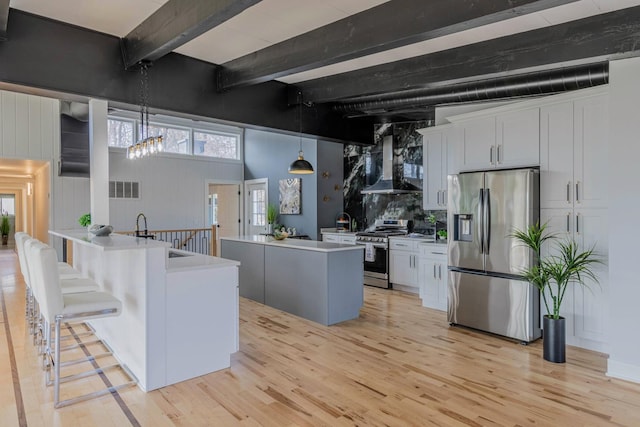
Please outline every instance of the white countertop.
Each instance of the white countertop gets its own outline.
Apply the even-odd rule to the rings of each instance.
[[[108,236],[92,236],[86,229],[81,230],[50,230],[48,234],[70,240],[78,243],[97,247],[103,250],[118,250],[137,249],[166,248],[172,247],[169,242],[159,241],[152,239],[148,239],[122,235],[113,233]]]
[[[220,237],[221,240],[226,240],[267,245],[295,249],[307,250],[325,252],[330,252],[356,250],[364,250],[365,246],[363,245],[349,245],[319,241],[295,239],[291,239],[277,240],[270,236],[254,235],[249,236],[227,237]]]
[[[220,268],[235,266],[239,266],[240,262],[232,260],[195,253],[181,250],[170,249],[170,251],[186,255],[187,256],[168,258],[167,271],[168,273],[187,270],[191,271],[197,269]]]

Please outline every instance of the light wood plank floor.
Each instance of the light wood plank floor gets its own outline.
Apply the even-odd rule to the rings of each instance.
[[[0,253],[1,304],[0,349],[0,426],[236,426],[422,426],[429,425],[452,426],[640,426],[640,385],[605,377],[606,355],[569,347],[566,364],[552,364],[541,359],[541,342],[527,346],[461,328],[449,328],[444,313],[423,308],[417,296],[365,287],[365,304],[359,319],[328,327],[312,323],[244,299],[240,303],[240,351],[233,356],[231,368],[148,393],[133,387],[112,395],[57,410],[52,408],[52,389],[44,386],[42,372],[26,331],[23,313],[24,287],[15,256],[10,250]],[[88,390],[97,385],[94,379],[80,384]]]

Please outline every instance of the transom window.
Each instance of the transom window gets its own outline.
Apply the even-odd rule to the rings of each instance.
[[[167,120],[155,121],[149,124],[148,137],[163,135],[163,152],[234,160],[241,160],[240,146],[241,147],[242,129],[212,123],[203,128],[203,122],[197,122],[197,129],[192,126],[195,122],[191,120],[175,118],[168,118]],[[118,112],[117,115],[110,115],[108,121],[108,143],[110,147],[124,148],[128,147],[141,137],[142,128],[136,114],[131,112]]]
[[[153,137],[163,135],[163,151],[171,153],[189,154],[190,129],[178,128],[154,124],[149,124],[148,133],[145,137]],[[139,126],[137,131],[141,132],[141,127]]]
[[[109,119],[108,122],[108,145],[114,147],[121,147],[126,148],[133,144],[135,139],[134,130],[134,122],[131,120]]]
[[[232,159],[238,159],[238,151],[239,139],[238,135],[225,134],[201,131],[194,131],[194,147],[193,151],[194,155],[198,155],[221,158]]]

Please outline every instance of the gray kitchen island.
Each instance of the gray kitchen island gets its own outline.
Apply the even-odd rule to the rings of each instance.
[[[364,246],[357,246],[315,241],[291,239],[277,240],[269,236],[242,236],[238,237],[221,237],[221,257],[241,262],[239,273],[240,296],[245,297],[287,312],[325,325],[329,325],[356,318],[363,303]]]

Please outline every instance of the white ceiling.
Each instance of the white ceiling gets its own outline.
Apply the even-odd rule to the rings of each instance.
[[[221,64],[287,39],[383,3],[385,0],[263,0],[230,20],[178,48],[176,52],[215,64]],[[516,33],[549,26],[628,7],[640,5],[640,0],[580,0],[566,5],[426,41],[281,78],[282,82],[293,83],[399,60]],[[124,37],[143,20],[157,10],[167,0],[57,0],[53,1],[37,0],[10,0],[10,7],[113,35]],[[390,16],[389,25],[394,25],[393,18]]]
[[[30,178],[41,168],[46,165],[47,162],[31,160],[12,159],[0,158],[0,177],[5,178]]]

